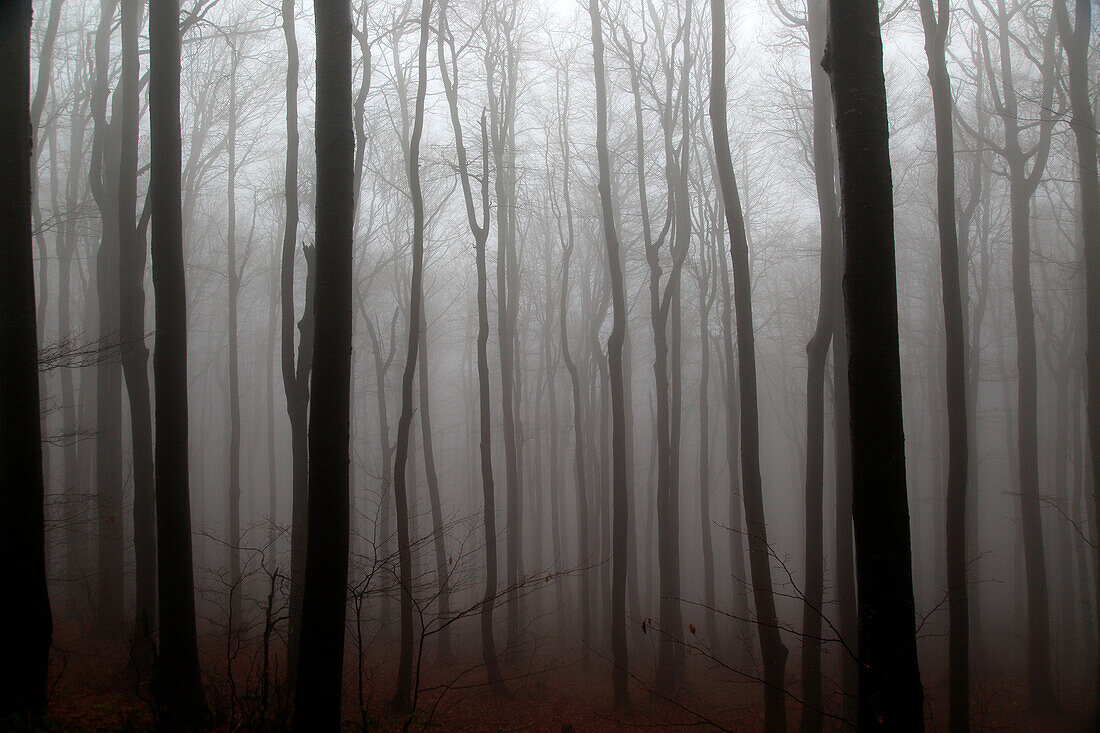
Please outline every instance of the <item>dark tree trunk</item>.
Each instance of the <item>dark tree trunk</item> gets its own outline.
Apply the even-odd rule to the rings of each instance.
[[[413,614],[413,572],[411,555],[407,465],[409,456],[411,424],[413,413],[413,383],[416,373],[421,329],[424,323],[423,308],[424,204],[421,187],[419,159],[427,83],[427,53],[430,24],[431,0],[423,0],[421,6],[417,88],[412,131],[409,144],[407,168],[413,212],[412,267],[410,290],[409,327],[406,358],[402,379],[402,405],[395,448],[394,487],[397,523],[401,594],[401,646],[396,688],[392,702],[394,708],[402,713],[414,710],[416,692],[413,688],[414,623]]]
[[[438,613],[440,622],[445,624],[450,615],[449,589],[449,577],[443,516],[438,473],[436,469],[430,411],[430,398],[428,360],[427,318],[422,312],[422,323],[419,336],[418,372],[419,404],[422,443],[432,523],[432,534],[435,558],[438,599]],[[444,661],[451,656],[450,637],[450,625],[443,625],[439,632],[439,655]]]
[[[1072,110],[1071,124],[1077,144],[1081,227],[1082,231],[1086,282],[1085,297],[1086,342],[1085,369],[1088,448],[1093,467],[1100,465],[1100,177],[1098,173],[1096,125],[1089,92],[1088,52],[1092,27],[1092,5],[1090,0],[1076,0],[1073,27],[1071,29],[1065,0],[1058,0],[1054,3],[1063,45],[1067,51],[1070,99]],[[1100,537],[1100,483],[1093,479],[1093,538]],[[1093,724],[1100,728],[1100,684],[1094,686]],[[1100,562],[1094,576],[1096,597],[1100,599]],[[1096,673],[1100,676],[1100,652],[1096,652],[1093,662]],[[1100,604],[1096,604],[1097,620],[1100,621]]]
[[[1023,549],[1026,572],[1026,592],[1028,627],[1028,671],[1031,705],[1038,709],[1048,709],[1057,704],[1051,675],[1048,583],[1040,509],[1037,420],[1038,379],[1033,297],[1031,285],[1030,204],[1046,166],[1054,117],[1051,113],[1054,83],[1054,18],[1048,25],[1044,38],[1040,70],[1043,74],[1037,142],[1025,151],[1020,142],[1021,125],[1018,100],[1013,74],[1011,47],[1013,40],[1009,26],[1010,15],[1003,0],[998,0],[996,8],[997,36],[1000,64],[999,94],[996,88],[997,80],[991,76],[989,82],[994,93],[994,110],[1001,119],[1004,133],[1003,145],[990,144],[1005,160],[1009,185],[1010,228],[1012,243],[1012,294],[1016,319],[1018,388],[1017,434],[1018,474]],[[985,29],[981,25],[980,38],[987,68],[993,65]],[[1026,170],[1031,158],[1031,171]]]
[[[86,447],[74,440],[68,440],[64,445],[63,511],[65,554],[65,578],[71,586],[62,593],[62,601],[70,611],[74,610],[77,597],[74,580],[82,575],[81,566],[84,543],[81,530],[79,504],[82,500],[80,493],[82,482],[81,458]],[[78,244],[78,227],[71,218],[64,225],[58,247],[58,341],[64,343],[72,339],[72,306],[73,302],[72,267]],[[60,375],[63,432],[70,435],[75,434],[78,425],[77,400],[72,368],[62,368]],[[77,156],[69,166],[65,197],[66,210],[71,211],[77,209],[81,188],[81,174],[83,169]],[[69,150],[82,150],[87,118],[79,105],[73,105],[70,121]],[[86,383],[82,379],[81,386],[82,394]]]
[[[567,223],[567,233],[563,256],[561,295],[559,309],[562,355],[571,384],[574,443],[574,477],[577,501],[578,562],[580,579],[580,591],[579,595],[582,653],[587,661],[593,638],[591,624],[592,612],[591,585],[589,567],[591,561],[589,531],[589,518],[584,420],[583,394],[578,370],[570,352],[568,332],[568,302],[570,262],[575,244],[569,186],[568,135],[563,121],[563,136],[566,158],[563,185]]]
[[[179,6],[176,0],[160,0],[150,5],[150,56],[149,89],[151,144],[151,241],[155,320],[154,364],[155,396],[155,469],[158,557],[159,629],[160,642],[155,683],[157,701],[169,723],[197,725],[206,718],[197,647],[192,554],[188,459],[187,316],[182,227],[180,101],[180,51]]]
[[[133,454],[134,503],[133,510],[136,587],[135,622],[132,642],[133,660],[141,673],[151,667],[155,653],[156,585],[156,527],[152,419],[148,365],[148,352],[145,341],[145,294],[146,242],[136,219],[139,117],[139,36],[144,4],[141,0],[125,0],[122,4],[122,72],[119,84],[121,94],[120,159],[118,196],[120,329],[121,357],[129,401]]]
[[[725,216],[729,232],[734,296],[740,401],[741,469],[749,547],[750,568],[764,671],[765,697],[765,728],[770,731],[784,731],[786,726],[785,665],[788,652],[780,636],[772,587],[770,550],[768,545],[760,468],[755,346],[751,301],[751,282],[747,236],[732,163],[727,124],[725,68],[725,0],[711,0],[712,39],[712,61],[710,85],[710,112],[715,152]]]
[[[0,369],[0,422],[4,433],[0,445],[0,555],[6,580],[14,590],[0,606],[0,622],[9,632],[0,673],[0,720],[36,718],[46,712],[48,656],[52,638],[52,620],[46,582],[41,425],[33,260],[30,89],[31,1],[0,3],[0,134],[5,142],[0,159],[0,239],[4,244],[4,265],[0,269]]]
[[[298,181],[298,127],[297,106],[299,63],[295,29],[293,0],[283,0],[281,14],[288,61],[286,84],[286,112],[287,146],[284,183],[286,211],[281,257],[280,301],[281,371],[291,432],[292,488],[290,596],[289,600],[288,685],[293,690],[296,673],[306,553],[308,501],[308,425],[309,383],[313,357],[314,327],[314,248],[305,247],[306,275],[305,307],[299,325],[300,339],[296,366],[294,352],[294,272],[299,212]]]
[[[491,392],[489,380],[488,348],[489,328],[487,294],[486,244],[490,211],[489,147],[487,127],[484,112],[481,118],[482,164],[480,186],[481,220],[479,224],[472,188],[468,162],[458,110],[458,58],[447,21],[447,2],[441,0],[438,42],[440,71],[448,102],[451,122],[455,137],[456,154],[468,224],[475,241],[478,322],[477,343],[477,372],[479,391],[479,426],[486,578],[485,592],[480,607],[480,623],[482,655],[490,688],[498,696],[507,695],[507,690],[503,682],[493,634],[493,614],[498,586],[496,518],[491,436]],[[449,50],[450,61],[444,56],[444,40]]]
[[[490,135],[496,177],[494,181],[497,203],[495,214],[498,249],[496,273],[498,316],[498,340],[501,375],[501,398],[506,470],[506,541],[507,639],[511,647],[519,635],[520,599],[518,592],[522,570],[522,490],[517,418],[516,317],[518,310],[518,279],[515,248],[515,211],[514,132],[516,87],[515,52],[511,35],[515,20],[514,8],[504,7],[497,11],[505,46],[495,55],[487,54],[485,60],[489,93]],[[499,93],[494,78],[497,64],[501,67]]]
[[[940,260],[946,344],[945,374],[948,427],[948,458],[946,512],[946,562],[949,610],[949,725],[952,732],[969,730],[969,618],[967,576],[966,506],[968,462],[968,430],[965,362],[966,344],[962,298],[958,234],[955,212],[955,168],[952,118],[953,110],[950,78],[947,71],[945,47],[950,21],[950,0],[940,0],[935,10],[932,0],[919,0],[932,89],[936,139],[938,227],[940,240]]]
[[[236,138],[238,119],[236,86],[239,55],[235,42],[231,41],[230,88],[226,145],[227,153],[227,199],[228,219],[226,236],[227,252],[227,303],[226,322],[228,346],[228,419],[229,427],[228,468],[228,534],[226,544],[228,555],[230,600],[229,609],[231,624],[240,624],[241,578],[240,558],[241,428],[238,319],[237,315],[241,278],[237,267],[236,216],[235,190],[237,169]]]
[[[601,219],[611,283],[613,324],[607,343],[612,419],[613,500],[611,617],[612,677],[615,707],[619,709],[629,706],[629,674],[626,629],[627,530],[629,518],[626,454],[627,432],[623,370],[623,345],[626,327],[626,299],[613,204],[608,143],[608,106],[602,25],[598,0],[589,0],[596,94],[597,127],[596,132],[596,148],[598,160]]]
[[[833,176],[834,156],[831,101],[827,77],[820,65],[827,33],[826,0],[817,0],[808,5],[808,29],[813,113],[813,165],[816,188],[821,245],[819,303],[816,327],[807,346],[807,446],[805,494],[806,512],[805,532],[806,574],[802,622],[802,657],[801,662],[803,707],[800,730],[809,733],[822,730],[824,704],[822,688],[821,645],[824,607],[824,541],[823,518],[825,399],[826,364],[834,330],[840,259],[840,235]]]
[[[315,334],[310,395],[307,542],[293,720],[293,729],[334,731],[340,728],[349,535],[350,397],[352,334],[352,237],[354,221],[354,143],[351,90],[351,28],[349,0],[315,0],[317,55],[316,98],[316,165],[317,169]]]
[[[121,367],[119,358],[118,227],[119,124],[107,122],[107,107],[111,39],[118,0],[102,0],[100,21],[95,38],[95,82],[91,101],[94,125],[90,178],[91,190],[101,216],[101,237],[96,259],[96,291],[98,303],[98,336],[101,352],[96,368],[96,499],[98,528],[97,613],[97,631],[112,638],[121,635],[125,630],[123,579],[124,549],[122,511],[123,498],[121,460]],[[121,97],[116,94],[113,105],[117,110]]]
[[[710,372],[710,334],[709,330],[710,314],[716,295],[717,288],[711,284],[716,263],[716,254],[709,247],[701,251],[698,276],[700,337],[699,420],[698,486],[700,506],[700,536],[702,544],[703,576],[703,596],[706,636],[706,643],[717,646],[719,639],[716,614],[715,561],[711,527],[712,523],[710,501],[711,486],[710,469],[710,421],[709,398]],[[701,243],[715,238],[713,249],[721,250],[721,223],[714,221],[710,230],[702,234]]]
[[[856,541],[860,631],[859,729],[864,730],[923,730],[923,698],[915,644],[915,619],[903,436],[891,177],[882,50],[877,3],[829,1],[829,47],[824,64],[831,77],[837,131],[844,244],[844,298],[849,349],[848,370],[853,486],[853,515]]]

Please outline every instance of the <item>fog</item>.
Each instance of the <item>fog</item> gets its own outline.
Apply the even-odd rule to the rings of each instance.
[[[229,730],[412,728],[590,730],[651,725],[780,730],[1026,728],[1089,730],[1097,718],[1097,512],[1085,403],[1097,386],[1085,350],[1100,313],[1087,312],[1088,215],[1096,216],[1096,171],[1097,39],[1085,0],[987,0],[885,3],[880,10],[892,190],[861,168],[834,122],[870,119],[843,106],[844,47],[830,37],[825,0],[664,1],[596,3],[460,0],[350,0],[350,37],[343,2],[183,0],[179,15],[183,309],[155,279],[170,266],[155,189],[173,195],[156,157],[158,94],[155,19],[141,0],[34,0],[31,33],[32,215],[48,594],[52,613],[48,713],[62,729],[156,728],[177,721]],[[903,610],[896,656],[920,665],[914,706],[890,696],[904,664],[873,657],[878,589],[897,587]],[[894,333],[901,388],[900,419],[867,439],[898,407],[891,368],[868,367],[860,302]],[[895,235],[861,251],[858,227],[875,217],[848,194],[860,181],[879,181]],[[712,109],[712,17],[724,12],[726,121]],[[853,263],[864,250],[891,255],[897,304],[858,296],[894,290]],[[942,34],[947,106],[934,115],[930,32]],[[166,671],[181,652],[168,627],[197,643],[198,670]],[[186,370],[172,377],[166,343],[186,348]],[[901,475],[861,457],[888,452]],[[890,448],[894,427],[904,430],[904,455]]]

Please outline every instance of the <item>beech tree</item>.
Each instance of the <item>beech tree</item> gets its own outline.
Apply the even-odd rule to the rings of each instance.
[[[349,538],[350,395],[352,335],[352,234],[354,226],[354,140],[351,85],[351,40],[350,5],[348,0],[315,0],[317,55],[316,121],[317,192],[314,314],[315,322],[309,408],[308,513],[306,559],[296,677],[293,727],[296,731],[340,729]]]
[[[45,714],[48,688],[48,662],[53,626],[47,587],[44,525],[42,452],[31,209],[32,174],[31,165],[30,69],[31,5],[29,1],[0,4],[0,128],[7,143],[0,158],[0,239],[4,244],[5,265],[0,268],[0,339],[6,345],[0,352],[0,425],[4,426],[0,449],[0,503],[0,553],[6,575],[18,590],[0,605],[0,619],[11,634],[0,673],[0,720],[18,724]]]
[[[159,0],[150,6],[149,33],[150,52],[149,97],[151,165],[151,246],[156,330],[154,335],[155,463],[157,530],[159,641],[154,687],[158,704],[169,722],[189,727],[203,724],[207,714],[200,676],[195,611],[188,459],[187,301],[183,253],[182,164],[180,121],[180,14],[177,0]]]
[[[848,374],[852,467],[852,509],[855,537],[859,616],[859,656],[860,662],[858,728],[865,730],[923,730],[923,693],[917,662],[910,537],[901,402],[901,373],[898,340],[893,201],[878,3],[829,1],[829,42],[824,63],[831,80],[835,110],[844,250],[843,266],[844,302],[848,348]]]

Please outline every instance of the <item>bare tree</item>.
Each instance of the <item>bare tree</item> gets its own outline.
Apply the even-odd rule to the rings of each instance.
[[[27,1],[0,4],[0,130],[7,142],[0,163],[0,236],[5,245],[5,264],[0,270],[0,339],[5,345],[0,360],[0,422],[3,426],[3,438],[0,442],[0,503],[0,552],[6,576],[17,590],[0,606],[0,619],[11,632],[0,673],[0,721],[26,721],[46,713],[48,657],[52,639],[52,620],[46,582],[41,426],[33,264],[30,81],[31,2]]]
[[[854,526],[856,542],[860,629],[859,644],[860,667],[858,728],[869,730],[923,730],[923,698],[915,642],[915,619],[901,402],[901,376],[898,340],[893,204],[881,38],[877,3],[853,4],[829,0],[829,39],[824,65],[830,76],[835,107],[844,245],[844,302],[847,327]]]
[[[947,478],[946,539],[950,637],[949,644],[949,722],[952,731],[969,731],[969,616],[967,579],[966,504],[968,461],[967,407],[965,363],[966,342],[960,281],[960,260],[955,208],[955,163],[952,118],[953,113],[950,77],[947,70],[945,50],[951,15],[949,0],[940,0],[934,9],[932,0],[920,0],[919,6],[923,25],[933,99],[936,139],[938,225],[940,241],[940,261],[946,342],[946,382],[949,452]]]
[[[427,84],[427,53],[430,25],[431,0],[423,0],[419,19],[420,37],[418,48],[418,76],[413,124],[408,153],[408,178],[413,209],[412,269],[410,289],[409,328],[406,357],[402,380],[402,405],[395,448],[394,479],[400,569],[401,617],[401,649],[396,688],[392,703],[399,712],[411,712],[414,642],[412,585],[413,579],[409,524],[409,508],[407,494],[407,467],[413,411],[413,382],[416,372],[421,329],[423,325],[424,205],[420,174],[420,146],[424,123],[424,112]]]
[[[352,334],[352,237],[354,225],[354,141],[351,86],[351,29],[349,0],[316,0],[317,81],[316,94],[316,148],[317,170],[315,334],[309,422],[308,499],[308,527],[293,725],[295,730],[336,730],[340,728],[349,538],[350,401]]]
[[[751,300],[747,235],[732,162],[727,123],[725,69],[726,59],[725,48],[726,32],[724,0],[711,0],[711,45],[710,112],[715,154],[724,211],[729,232],[736,324],[740,410],[741,462],[742,486],[748,535],[750,568],[764,671],[765,697],[765,728],[770,731],[782,731],[786,728],[785,665],[788,652],[780,637],[773,592],[760,467],[755,348]]]
[[[596,138],[602,225],[611,284],[613,323],[607,343],[612,409],[613,516],[612,543],[613,576],[611,594],[611,629],[614,699],[616,709],[629,705],[629,678],[625,599],[626,595],[627,561],[628,493],[626,459],[627,426],[625,412],[625,394],[623,376],[623,345],[626,327],[626,301],[613,202],[608,144],[608,106],[602,23],[598,0],[589,0],[596,92],[597,127]]]
[[[183,255],[182,162],[180,123],[180,21],[178,0],[165,0],[150,4],[150,58],[149,91],[151,164],[150,175],[153,184],[150,192],[152,269],[156,326],[154,346],[155,422],[155,474],[157,517],[159,640],[155,685],[156,699],[169,723],[191,726],[201,724],[206,716],[198,656],[194,597],[188,459],[187,301]]]
[[[1071,26],[1065,0],[1054,0],[1054,11],[1062,41],[1067,54],[1069,90],[1072,115],[1070,123],[1077,143],[1080,208],[1080,224],[1083,236],[1085,272],[1085,318],[1086,322],[1085,373],[1087,400],[1088,447],[1093,467],[1100,465],[1100,177],[1097,166],[1097,145],[1095,120],[1089,89],[1088,58],[1092,28],[1092,3],[1088,0],[1076,0],[1073,25]],[[1100,536],[1100,482],[1093,479],[1093,538]],[[1100,685],[1096,685],[1094,700],[1094,725],[1100,726]],[[1100,567],[1095,572],[1096,597],[1100,598]],[[1095,671],[1100,674],[1100,651],[1097,651]],[[1100,605],[1096,605],[1098,617],[1100,621]]]

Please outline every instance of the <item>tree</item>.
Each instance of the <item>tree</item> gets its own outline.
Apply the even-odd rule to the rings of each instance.
[[[1049,157],[1053,115],[1055,22],[1051,18],[1044,33],[1041,60],[1028,49],[1025,55],[1038,67],[1042,77],[1038,132],[1033,145],[1025,146],[1021,139],[1023,129],[1031,126],[1020,121],[1020,107],[1013,66],[1012,43],[1019,38],[1009,26],[1016,9],[1009,10],[1003,0],[996,0],[997,37],[1000,66],[1000,84],[994,75],[987,31],[971,1],[971,12],[975,16],[994,109],[1002,125],[1002,144],[984,137],[982,141],[1003,158],[1008,169],[1013,303],[1016,320],[1018,388],[1017,441],[1020,506],[1027,587],[1028,647],[1028,672],[1031,703],[1036,709],[1048,708],[1056,703],[1050,663],[1049,596],[1044,541],[1040,514],[1037,415],[1038,384],[1035,318],[1031,280],[1031,202],[1040,183]]]
[[[122,5],[121,36],[122,70],[118,91],[122,97],[120,106],[118,203],[120,328],[121,358],[128,396],[133,450],[134,504],[133,510],[136,596],[135,623],[132,640],[136,662],[142,669],[152,664],[154,656],[156,605],[156,528],[152,417],[148,371],[148,351],[145,341],[145,295],[146,241],[136,217],[137,197],[138,138],[140,117],[138,44],[144,5],[143,0],[123,0]]]
[[[291,559],[289,612],[288,677],[293,683],[296,671],[306,554],[308,502],[308,427],[309,385],[313,361],[315,273],[313,247],[304,249],[307,268],[305,305],[299,325],[300,337],[296,364],[294,352],[294,270],[299,214],[298,179],[298,145],[299,141],[297,107],[299,63],[294,14],[294,0],[282,0],[281,17],[287,54],[286,97],[286,124],[287,144],[284,177],[284,193],[286,208],[281,259],[280,298],[280,353],[281,371],[291,432],[292,480]]]
[[[725,48],[726,32],[724,0],[711,0],[711,66],[709,111],[722,199],[729,234],[735,310],[740,405],[741,463],[742,483],[749,547],[750,568],[764,671],[765,697],[765,728],[770,731],[783,731],[786,726],[785,693],[785,665],[788,652],[780,637],[771,579],[771,557],[767,537],[760,463],[755,350],[747,235],[732,162],[727,123],[725,69],[726,59]]]
[[[0,721],[36,717],[46,712],[48,659],[52,636],[52,619],[47,588],[44,526],[42,453],[32,231],[32,152],[30,98],[31,1],[0,3],[0,132],[6,142],[0,157],[0,239],[4,244],[4,266],[0,268],[0,340],[5,346],[0,352],[0,423],[3,433],[0,450],[0,550],[5,576],[15,591],[0,606],[0,623],[10,632],[0,670]]]
[[[946,344],[946,386],[949,447],[946,498],[946,554],[949,612],[949,719],[951,731],[969,730],[969,612],[967,586],[966,502],[968,471],[968,432],[965,361],[966,341],[960,280],[959,243],[955,212],[955,171],[951,83],[946,64],[946,43],[950,20],[950,0],[940,0],[935,10],[932,0],[920,0],[919,6],[925,35],[925,46],[932,89],[936,140],[937,198],[941,274]]]
[[[611,283],[613,324],[607,343],[612,415],[613,513],[612,544],[613,573],[611,595],[611,632],[614,698],[615,707],[620,709],[629,705],[625,594],[627,573],[628,499],[626,456],[627,431],[623,371],[623,346],[626,328],[626,302],[611,186],[610,159],[608,148],[608,106],[602,23],[598,0],[589,0],[596,94],[597,129],[596,133],[601,219]]]
[[[150,57],[149,90],[151,165],[150,172],[151,247],[156,327],[154,344],[155,424],[155,467],[159,609],[159,648],[155,680],[156,700],[168,722],[194,726],[202,723],[206,716],[197,650],[191,534],[188,458],[187,305],[183,255],[182,164],[180,121],[180,33],[178,0],[160,0],[150,5]]]
[[[120,308],[118,288],[119,264],[119,218],[118,195],[119,173],[119,126],[106,118],[110,78],[109,64],[112,30],[118,8],[118,0],[101,0],[100,20],[95,37],[95,78],[91,106],[94,121],[92,151],[89,174],[91,190],[100,213],[101,223],[100,242],[96,257],[96,292],[98,304],[98,339],[105,352],[96,365],[96,502],[98,523],[97,625],[100,633],[113,637],[122,633],[124,628],[122,485],[121,454],[121,367],[118,353]],[[111,107],[117,107],[122,95],[114,95]]]
[[[307,543],[293,721],[294,730],[338,730],[340,725],[349,539],[350,401],[352,334],[352,236],[354,224],[354,138],[352,112],[351,29],[349,0],[315,0],[317,54],[316,99],[316,149],[317,169],[315,333],[309,408]]]
[[[847,328],[853,507],[860,623],[859,646],[860,668],[858,726],[861,730],[923,730],[923,698],[915,642],[915,619],[901,402],[901,385],[894,244],[894,219],[885,88],[878,3],[863,1],[855,3],[829,0],[829,41],[824,63],[831,80],[835,108],[844,249],[844,303]]]
[[[427,83],[427,53],[430,25],[431,0],[422,0],[418,54],[418,77],[413,125],[408,154],[408,177],[413,210],[412,270],[410,288],[409,329],[405,366],[402,377],[402,409],[399,419],[394,462],[394,492],[396,505],[401,595],[401,650],[396,688],[393,700],[394,708],[404,713],[411,710],[414,634],[413,623],[412,570],[407,492],[407,467],[413,411],[413,383],[416,373],[421,330],[424,320],[423,311],[424,207],[420,176],[420,145],[424,122],[424,112]]]
[[[482,164],[480,180],[481,215],[479,223],[474,201],[467,153],[464,145],[458,107],[458,59],[453,37],[447,21],[447,1],[442,0],[440,5],[439,56],[441,76],[445,91],[454,135],[458,167],[468,225],[475,242],[478,326],[477,339],[477,367],[479,398],[480,459],[485,547],[485,590],[479,613],[482,655],[490,688],[498,696],[508,694],[502,678],[493,635],[493,614],[498,585],[495,495],[492,459],[491,410],[491,392],[489,380],[488,347],[489,329],[487,291],[486,243],[489,231],[490,197],[489,143],[485,114],[481,117]],[[444,57],[444,39],[449,51],[450,62]]]
[[[1100,177],[1098,173],[1096,127],[1089,89],[1088,53],[1092,26],[1092,8],[1090,0],[1076,0],[1073,26],[1071,26],[1065,0],[1054,0],[1054,10],[1063,44],[1067,54],[1069,90],[1072,115],[1070,123],[1077,144],[1080,206],[1080,224],[1083,236],[1085,272],[1085,315],[1086,323],[1085,374],[1087,399],[1088,447],[1093,466],[1100,465]],[[1100,482],[1093,478],[1093,537],[1100,536]],[[1096,685],[1094,700],[1094,725],[1100,725],[1100,685]],[[1100,568],[1095,573],[1096,597],[1100,599]],[[1100,651],[1097,651],[1095,670],[1100,673]],[[1100,621],[1100,605],[1096,605],[1097,617]]]

